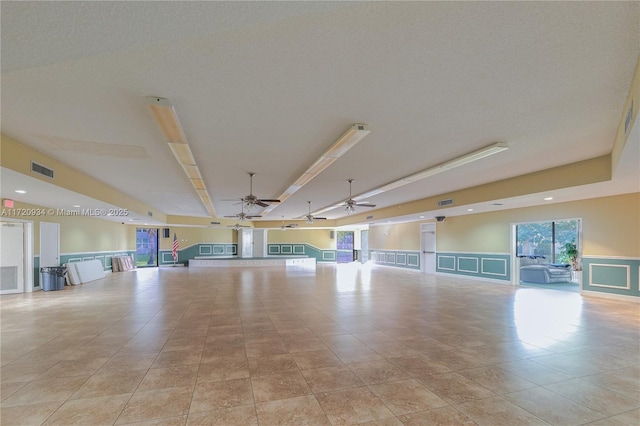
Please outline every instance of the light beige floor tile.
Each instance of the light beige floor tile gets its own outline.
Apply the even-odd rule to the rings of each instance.
[[[193,387],[181,387],[179,388],[160,389],[145,391],[137,391],[128,402],[118,418],[116,424],[122,424],[180,416],[188,414],[189,407],[193,390]]]
[[[255,402],[257,403],[290,398],[311,394],[311,391],[306,381],[300,372],[294,371],[292,372],[284,372],[272,375],[259,376],[251,378],[252,385]]]
[[[308,370],[302,370],[301,372],[305,378],[311,389],[314,394],[350,388],[361,387],[365,384],[346,366],[340,366],[338,367],[332,367]]]
[[[404,426],[423,426],[427,425],[434,426],[473,426],[477,424],[459,411],[452,407],[448,406],[425,411],[407,414],[399,416],[399,418]]]
[[[197,379],[198,382],[227,380],[234,379],[248,378],[250,375],[247,358],[242,356],[238,357],[225,357],[211,358],[210,362],[200,364]]]
[[[313,395],[307,395],[293,398],[261,403],[257,404],[257,416],[260,425],[298,425],[302,426],[306,425],[311,426],[331,425],[322,409]]]
[[[202,355],[202,351],[198,350],[180,350],[176,351],[164,351],[158,354],[150,368],[175,367],[200,363]]]
[[[409,377],[403,370],[386,360],[379,361],[370,361],[352,364],[348,364],[349,369],[364,383],[368,385],[400,380],[408,379]]]
[[[251,426],[258,426],[258,422],[256,414],[256,409],[254,405],[249,405],[245,406],[241,406],[221,409],[197,413],[190,413],[188,417],[187,424],[189,426],[230,426],[234,425]]]
[[[416,380],[424,386],[446,401],[451,404],[456,404],[495,396],[493,392],[458,373],[445,373],[417,378]]]
[[[199,365],[186,365],[184,366],[161,368],[155,368],[149,369],[139,385],[137,389],[143,391],[145,390],[171,388],[186,386],[194,387],[199,369]]]
[[[538,387],[504,395],[503,398],[524,409],[551,424],[574,425],[579,425],[605,418],[606,416],[593,410],[555,393],[543,388]]]
[[[301,370],[305,370],[329,367],[337,367],[344,364],[337,358],[331,350],[319,350],[317,351],[309,351],[297,353],[292,355],[297,365]]]
[[[189,412],[191,413],[209,411],[213,409],[225,408],[237,406],[253,404],[254,402],[250,379],[235,379],[233,380],[210,382],[202,382],[197,384],[194,391]]]
[[[316,395],[316,397],[326,415],[329,419],[332,425],[349,425],[393,417],[394,415],[376,395],[369,389],[365,387],[329,392]]]
[[[110,395],[129,394],[134,392],[142,380],[146,373],[143,369],[129,372],[106,374],[96,374],[90,377],[73,395],[70,399],[83,399]]]
[[[116,355],[110,359],[98,370],[96,374],[118,373],[139,370],[148,370],[152,365],[158,353],[141,353],[143,354],[138,354]]]
[[[109,274],[105,279],[63,291],[1,296],[0,374],[3,424],[16,415],[35,415],[29,422],[39,425],[60,408],[58,416],[87,414],[78,401],[134,393],[116,422],[153,425],[220,424],[227,426],[259,423],[255,405],[277,408],[271,413],[296,416],[316,398],[325,416],[337,424],[355,422],[373,425],[397,426],[400,420],[408,424],[469,424],[470,420],[489,425],[572,423],[598,412],[596,425],[639,425],[640,377],[640,336],[637,303],[584,297],[580,315],[538,337],[527,335],[522,322],[536,323],[541,313],[518,311],[518,303],[532,295],[532,291],[457,277],[424,275],[415,271],[369,266],[318,264],[315,274],[299,275],[276,269],[227,269],[149,268],[121,274]],[[417,410],[431,399],[427,391],[453,405],[395,416],[391,411]],[[350,288],[335,285],[345,271],[356,280]],[[561,292],[548,291],[543,297],[555,302]],[[144,388],[174,386],[185,382],[184,390]],[[55,322],[55,328],[37,326]],[[420,384],[396,389],[404,383]],[[379,398],[362,381],[381,394]],[[206,405],[221,404],[219,410]],[[563,325],[563,336],[556,328]]]
[[[75,425],[81,426],[92,425],[113,425],[120,414],[123,408],[131,396],[129,393],[123,395],[112,395],[100,397],[83,399],[70,400],[64,403],[52,416],[48,418],[44,425],[48,426],[58,425],[62,426]]]
[[[23,406],[3,407],[0,410],[0,424],[11,426],[11,425],[36,426],[40,425],[63,404],[62,400],[57,402],[41,403],[32,404],[27,407]]]
[[[553,384],[545,386],[545,388],[555,393],[563,396],[582,405],[586,406],[606,416],[612,416],[626,412],[635,409],[640,408],[640,400],[616,392],[607,388],[595,385],[584,380],[576,379]]]
[[[476,423],[481,426],[496,426],[533,425],[548,426],[548,423],[519,407],[500,397],[493,397],[464,403],[453,407]]]
[[[449,404],[421,385],[415,380],[403,380],[368,386],[384,403],[396,416],[446,406]]]
[[[277,355],[255,358],[248,358],[249,371],[251,376],[266,375],[289,371],[295,371],[299,369],[291,354],[284,354],[282,355]]]
[[[68,378],[60,378],[29,382],[1,403],[3,407],[58,401],[65,401],[75,393],[88,379],[88,377],[72,377]]]
[[[460,371],[458,373],[497,394],[502,394],[535,387],[536,385],[508,371],[498,367],[482,367],[469,370]]]

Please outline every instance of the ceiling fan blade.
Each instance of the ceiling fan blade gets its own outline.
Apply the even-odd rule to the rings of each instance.
[[[237,215],[234,215],[230,216],[223,216],[226,218],[233,218],[237,217]]]
[[[315,217],[314,215],[313,220],[327,220],[327,218],[325,217]]]
[[[264,208],[264,207],[268,207],[268,204],[265,203],[260,200],[259,200],[255,202],[255,204]]]
[[[246,218],[260,218],[263,216],[257,215],[247,215]]]
[[[280,203],[280,200],[274,199],[260,199],[257,201],[268,203]]]
[[[359,207],[376,207],[376,205],[367,203],[356,203],[355,205]]]

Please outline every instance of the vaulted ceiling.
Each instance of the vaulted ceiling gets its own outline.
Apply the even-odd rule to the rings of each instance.
[[[509,150],[366,199],[381,208],[609,154],[640,51],[640,2],[17,2],[3,2],[1,20],[2,132],[120,190],[168,215],[209,216],[144,103],[147,95],[170,99],[184,130],[218,216],[237,214],[241,207],[233,202],[250,193],[248,172],[255,172],[253,193],[262,198],[277,198],[354,123],[367,123],[370,134],[262,219],[297,218],[307,213],[309,200],[317,210],[338,203],[348,197],[347,179],[353,179],[354,196],[497,142],[507,142]],[[322,213],[331,219],[345,216],[343,208]]]

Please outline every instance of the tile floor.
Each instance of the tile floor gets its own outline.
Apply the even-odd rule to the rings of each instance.
[[[427,275],[413,271],[350,264],[318,266],[316,273],[275,269],[214,269],[162,268],[110,274],[106,279],[54,292],[1,296],[1,395],[0,422],[3,426],[24,425],[339,425],[358,424],[381,425],[640,425],[640,307],[638,303],[582,296],[578,294]]]

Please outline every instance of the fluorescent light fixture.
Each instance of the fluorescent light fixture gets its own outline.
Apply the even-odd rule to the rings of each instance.
[[[189,179],[202,179],[202,177],[199,170],[197,166],[189,165],[182,165],[182,167]]]
[[[391,190],[396,189],[408,184],[422,180],[426,178],[478,160],[503,151],[509,149],[506,143],[498,142],[491,145],[456,158],[424,170],[402,178],[366,192],[352,197],[356,202]],[[342,206],[344,204],[340,203],[332,206],[327,207],[317,211],[313,212],[314,215],[321,214],[325,212]]]
[[[157,97],[147,97],[146,99],[150,110],[164,137],[166,142],[173,143],[187,143],[186,137],[184,133],[174,108],[168,99]]]
[[[338,158],[343,155],[370,133],[365,124],[354,124],[321,156],[324,157]]]
[[[481,149],[427,169],[413,174],[387,184],[353,198],[359,200],[391,190],[396,189],[403,186],[452,169],[467,164],[508,149],[507,144],[498,142]]]
[[[178,143],[167,143],[176,158],[181,165],[197,165],[188,144]]]
[[[282,202],[308,183],[359,142],[370,132],[365,124],[358,123],[353,125],[332,144],[304,173],[277,198]],[[262,211],[263,215],[275,209],[277,205],[271,204]]]
[[[190,179],[191,182],[193,187],[197,190],[206,190],[206,187],[203,180],[201,179]]]
[[[150,111],[174,156],[185,172],[205,207],[211,216],[216,216],[214,208],[204,182],[200,173],[181,125],[174,108],[169,100],[159,97],[147,97],[146,100]]]

